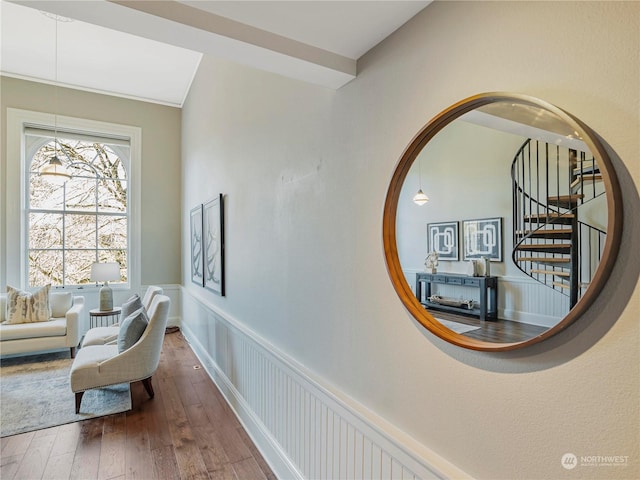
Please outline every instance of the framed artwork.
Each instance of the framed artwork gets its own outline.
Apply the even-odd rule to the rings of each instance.
[[[203,270],[204,266],[203,255],[203,244],[202,240],[203,224],[203,210],[202,203],[190,211],[190,235],[191,257],[191,277],[192,281],[200,286],[204,286],[204,277]]]
[[[453,222],[447,222],[431,223],[427,224],[427,233],[428,240],[427,251],[438,253],[439,260],[447,260],[456,261],[459,259],[458,236],[458,221]]]
[[[477,259],[484,257],[497,262],[502,262],[502,252],[503,248],[502,235],[502,217],[494,218],[467,220],[462,221],[463,229],[463,252],[464,260]]]
[[[204,287],[222,296],[225,296],[224,267],[224,223],[223,194],[219,195],[205,203],[203,206],[203,229],[204,261]]]

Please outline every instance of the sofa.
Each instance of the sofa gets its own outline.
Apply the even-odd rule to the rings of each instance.
[[[51,305],[59,308],[52,308],[52,317],[47,321],[30,323],[4,324],[6,317],[6,307],[7,297],[5,293],[0,294],[0,355],[21,354],[57,349],[69,348],[71,357],[75,357],[76,349],[80,340],[80,325],[84,309],[84,296],[74,296],[69,292],[50,292]],[[58,306],[71,304],[65,313]]]

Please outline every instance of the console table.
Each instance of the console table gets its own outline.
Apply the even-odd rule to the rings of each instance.
[[[434,273],[420,272],[416,274],[416,296],[422,305],[429,308],[460,313],[477,315],[481,320],[497,318],[497,296],[498,284],[497,277],[477,277],[460,274],[446,273]],[[479,289],[480,293],[479,308],[468,309],[464,307],[459,307],[439,304],[431,302],[428,299],[432,294],[431,284],[442,284],[467,287]]]

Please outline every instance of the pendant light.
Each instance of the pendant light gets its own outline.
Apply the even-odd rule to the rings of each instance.
[[[54,155],[40,170],[39,175],[43,177],[49,182],[61,185],[72,178],[72,177],[58,156],[58,148],[59,144],[57,136],[58,131],[57,126],[58,94],[58,23],[61,18],[57,15],[43,12],[48,17],[54,19],[55,23],[55,39],[54,44],[55,48],[54,61],[55,68],[54,75]]]
[[[413,202],[420,206],[421,206],[429,202],[429,197],[422,191],[421,182],[421,160],[419,157],[418,161],[419,173],[419,189],[417,193],[413,198]]]

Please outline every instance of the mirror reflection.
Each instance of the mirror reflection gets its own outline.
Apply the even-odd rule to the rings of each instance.
[[[543,334],[563,320],[589,288],[602,258],[608,221],[607,200],[600,164],[574,126],[553,112],[538,106],[506,100],[481,106],[451,121],[422,147],[408,171],[399,194],[396,217],[396,239],[399,262],[406,281],[421,305],[447,329],[471,339],[499,343],[523,342]]]

